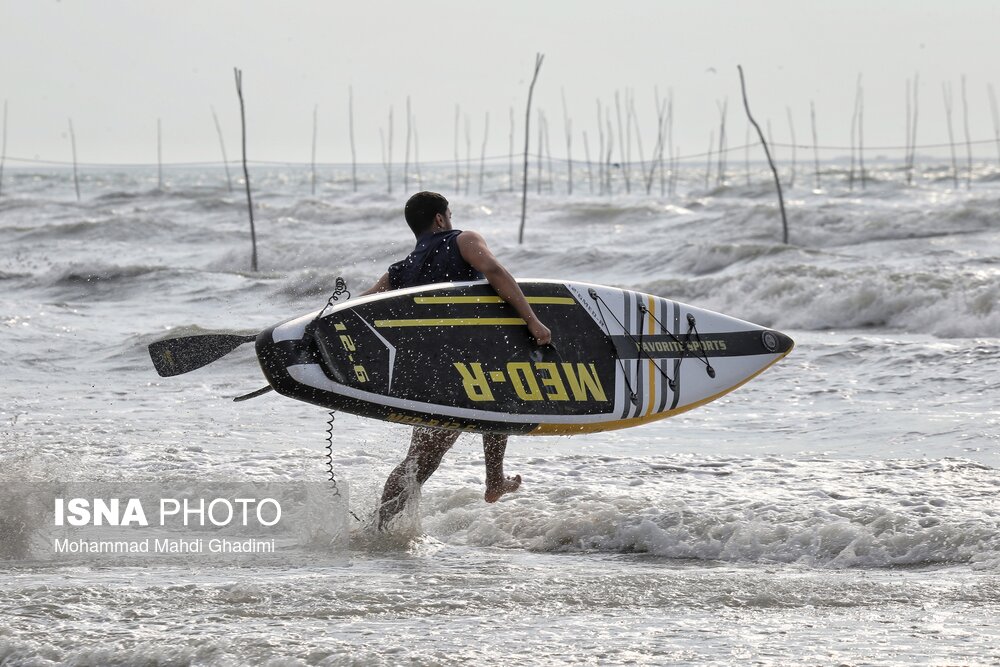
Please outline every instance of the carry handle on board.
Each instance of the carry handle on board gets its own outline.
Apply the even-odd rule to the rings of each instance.
[[[148,346],[150,357],[158,374],[163,378],[187,373],[209,364],[225,356],[243,344],[255,341],[257,336],[246,336],[230,334],[206,334],[174,338],[154,342]]]

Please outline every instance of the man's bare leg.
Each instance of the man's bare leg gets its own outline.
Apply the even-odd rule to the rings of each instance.
[[[409,500],[410,492],[407,483],[407,474],[412,474],[418,485],[422,485],[437,469],[444,455],[454,444],[460,434],[458,431],[433,430],[419,427],[414,427],[410,447],[405,458],[390,474],[385,484],[378,512],[378,529],[383,529],[393,517],[401,511]]]
[[[521,483],[521,476],[510,477],[504,477],[503,465],[508,436],[504,434],[487,433],[483,435],[484,454],[486,470],[486,483],[485,502],[492,503],[498,501],[502,496],[518,489]]]

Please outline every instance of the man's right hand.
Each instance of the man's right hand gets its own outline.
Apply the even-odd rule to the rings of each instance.
[[[533,320],[528,325],[529,331],[531,335],[535,340],[536,344],[540,346],[551,344],[552,336],[550,329],[537,320]]]

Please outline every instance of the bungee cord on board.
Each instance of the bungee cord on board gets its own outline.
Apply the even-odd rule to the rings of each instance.
[[[639,305],[639,310],[642,316],[639,327],[640,333],[638,339],[629,331],[596,290],[591,289],[588,294],[597,304],[606,335],[611,335],[604,314],[605,308],[631,343],[635,345],[640,359],[646,357],[666,381],[671,391],[677,392],[676,379],[670,377],[657,361],[650,356],[643,346],[644,323],[647,315],[658,325],[661,334],[669,336],[680,348],[681,355],[678,361],[681,362],[688,357],[697,359],[705,363],[707,375],[714,380],[716,373],[709,360],[693,314],[687,313],[688,330],[683,341],[673,333],[644,305]],[[620,356],[616,356],[633,404],[637,404],[637,395],[631,384]],[[692,333],[696,341],[699,354],[692,354]],[[679,364],[675,371],[675,375],[679,375],[680,369]]]
[[[620,356],[616,354],[615,357],[617,361],[627,388],[629,392],[630,400],[634,406],[638,404],[637,394],[632,386],[622,360]],[[594,289],[590,289],[589,294],[596,303],[598,307],[598,311],[601,317],[603,326],[606,334],[610,336],[610,331],[603,313],[602,304],[606,305]],[[614,315],[610,308],[608,308],[609,312],[615,319],[617,323],[625,329],[621,322]],[[673,391],[674,385],[673,380],[664,375],[667,379],[670,387]]]

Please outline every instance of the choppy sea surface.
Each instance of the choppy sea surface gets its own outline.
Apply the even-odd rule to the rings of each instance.
[[[786,188],[791,242],[783,245],[774,189],[763,169],[708,189],[696,169],[682,173],[675,196],[616,186],[611,196],[589,192],[586,172],[578,172],[573,195],[559,177],[540,195],[531,187],[524,245],[517,244],[520,202],[502,170],[458,187],[450,171],[425,168],[421,185],[449,196],[456,228],[477,229],[515,276],[600,282],[661,295],[783,330],[798,343],[792,355],[745,387],[701,409],[644,427],[588,436],[511,438],[506,472],[524,476],[521,491],[486,505],[480,438],[464,434],[392,535],[376,535],[368,523],[386,475],[408,447],[408,428],[339,414],[332,429],[333,465],[342,494],[323,507],[334,533],[286,545],[287,559],[214,563],[193,557],[163,561],[59,560],[35,529],[51,519],[18,495],[27,484],[121,482],[139,485],[318,482],[325,484],[326,412],[273,394],[240,404],[230,399],[264,385],[250,346],[185,377],[158,378],[144,348],[160,338],[221,330],[251,335],[269,324],[322,307],[340,275],[356,295],[413,246],[400,211],[407,195],[398,176],[391,195],[380,171],[363,171],[356,192],[348,169],[325,169],[313,195],[307,169],[262,166],[252,171],[260,267],[252,273],[244,193],[228,189],[220,168],[169,169],[162,188],[151,169],[85,170],[78,202],[70,173],[60,170],[6,169],[0,213],[0,665],[155,665],[550,664],[989,665],[1000,661],[1000,171],[984,164],[957,190],[944,167],[925,165],[912,187],[895,165],[876,166],[864,188],[835,166],[826,167],[821,188]]]

